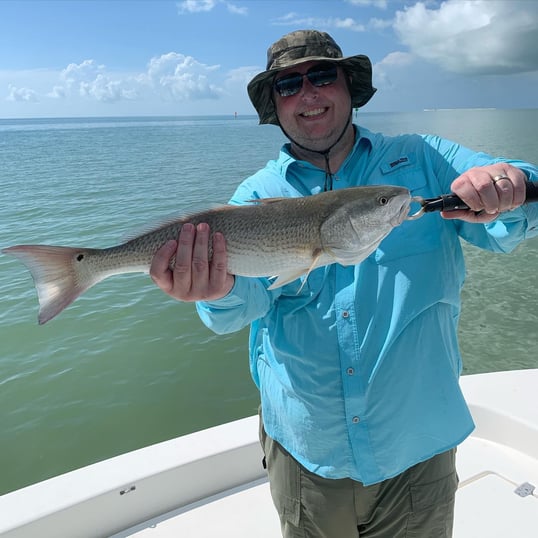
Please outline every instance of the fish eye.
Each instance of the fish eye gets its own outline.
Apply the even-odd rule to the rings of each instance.
[[[378,200],[379,204],[383,206],[387,204],[389,200],[388,199],[388,198],[384,196],[380,196]]]

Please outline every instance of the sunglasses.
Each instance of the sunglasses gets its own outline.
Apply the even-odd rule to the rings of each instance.
[[[294,73],[281,77],[274,82],[274,87],[281,97],[286,97],[295,95],[300,91],[303,85],[303,80],[305,76],[314,87],[320,87],[332,84],[336,81],[338,74],[336,65],[332,64],[318,64],[309,69],[305,74]]]

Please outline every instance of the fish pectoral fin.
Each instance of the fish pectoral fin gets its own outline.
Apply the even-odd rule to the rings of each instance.
[[[310,266],[298,269],[297,268],[287,271],[285,271],[279,274],[276,279],[268,288],[270,290],[278,288],[295,280],[299,278],[305,274],[305,277],[297,293],[298,294],[302,289],[311,271],[316,267],[319,260],[323,252],[320,248],[319,250],[315,252],[313,256],[313,260]]]
[[[295,268],[290,270],[281,272],[279,275],[272,276],[277,278],[268,288],[270,290],[276,289],[289,283],[299,278],[306,273],[310,271],[308,267],[304,267],[299,269]]]

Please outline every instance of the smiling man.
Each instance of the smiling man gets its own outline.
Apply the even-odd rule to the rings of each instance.
[[[178,240],[167,243],[155,256],[150,273],[159,288],[178,300],[196,301],[201,321],[218,333],[232,332],[250,324],[250,368],[261,395],[260,432],[273,497],[285,538],[447,538],[451,536],[456,487],[455,447],[469,435],[474,425],[458,384],[462,364],[457,342],[460,296],[465,274],[460,238],[492,251],[508,252],[527,237],[538,235],[538,204],[523,206],[526,179],[538,180],[538,168],[524,162],[495,158],[432,135],[382,136],[352,123],[353,108],[363,107],[373,95],[371,62],[365,55],[346,57],[327,33],[305,30],[286,35],[268,49],[267,69],[252,79],[247,89],[262,122],[278,125],[289,139],[276,159],[241,184],[230,202],[240,204],[259,198],[308,196],[321,191],[363,185],[390,184],[408,188],[414,196],[430,198],[452,190],[472,209],[403,223],[388,235],[373,254],[356,266],[330,265],[277,289],[269,289],[271,279],[234,276],[227,272],[225,238],[215,229],[212,258],[208,256],[210,232],[208,225],[183,226]],[[175,252],[175,269],[168,264]]]
[[[323,165],[321,156],[327,155],[334,169],[338,169],[354,144],[354,131],[350,117],[351,102],[347,77],[341,67],[334,64],[314,62],[311,61],[282,71],[275,80],[274,101],[281,128],[290,140],[294,154],[300,159],[307,160]]]
[[[272,123],[280,126],[284,133],[290,140],[293,153],[298,157],[330,171],[338,169],[353,147],[355,136],[351,113],[352,109],[363,106],[371,98],[375,91],[371,83],[371,65],[367,56],[357,55],[343,60],[339,46],[326,34],[315,32],[294,32],[280,39],[268,50],[268,70],[257,75],[250,83],[248,89],[250,97],[258,111],[261,123]],[[319,56],[312,56],[311,60],[305,62],[303,46],[308,46],[319,51]]]

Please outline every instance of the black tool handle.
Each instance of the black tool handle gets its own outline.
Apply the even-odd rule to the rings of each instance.
[[[469,208],[457,195],[453,194],[439,196],[439,199],[425,200],[424,209],[425,212],[441,211],[447,211],[464,210]],[[526,181],[526,196],[525,203],[538,202],[538,182]]]

